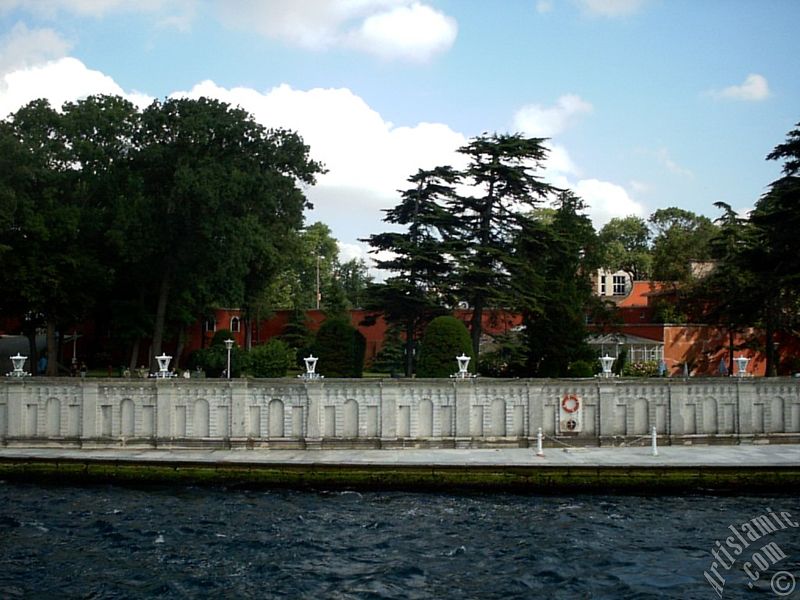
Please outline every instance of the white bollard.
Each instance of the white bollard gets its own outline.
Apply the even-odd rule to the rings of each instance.
[[[544,456],[543,447],[543,438],[542,429],[540,426],[537,433],[537,450],[536,455],[542,457]]]
[[[651,440],[652,456],[658,456],[657,439],[657,435],[656,428],[657,427],[653,426],[651,432]]]

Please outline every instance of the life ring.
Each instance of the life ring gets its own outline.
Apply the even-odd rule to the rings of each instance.
[[[580,406],[580,400],[578,396],[574,394],[566,394],[563,398],[561,402],[561,406],[565,413],[574,413],[579,410]]]

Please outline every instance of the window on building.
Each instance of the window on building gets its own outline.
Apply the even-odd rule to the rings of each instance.
[[[204,323],[204,328],[206,332],[216,332],[216,319],[212,318],[207,318]]]
[[[232,333],[236,333],[240,332],[240,321],[239,317],[232,317],[230,321],[230,330]]]
[[[606,282],[607,276],[603,274],[600,278],[600,294],[601,296],[605,296],[607,292],[606,291]]]
[[[613,295],[626,295],[626,277],[623,275],[614,275],[612,281],[613,289],[612,287]]]

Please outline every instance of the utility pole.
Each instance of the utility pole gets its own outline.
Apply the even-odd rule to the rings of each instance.
[[[320,308],[321,295],[320,288],[320,255],[318,250],[316,258],[316,309],[319,310]]]

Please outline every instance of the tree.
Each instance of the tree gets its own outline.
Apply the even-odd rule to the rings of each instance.
[[[292,233],[302,224],[302,210],[308,204],[299,186],[313,183],[316,176],[323,167],[308,157],[308,149],[297,134],[283,130],[266,130],[246,112],[215,100],[203,98],[198,100],[174,99],[154,103],[144,111],[134,168],[142,183],[135,219],[127,223],[127,239],[138,230],[144,232],[139,260],[148,265],[152,274],[149,288],[156,291],[152,354],[160,353],[168,315],[196,315],[212,303],[241,304],[256,291],[247,287],[264,285],[280,269],[282,252]]]
[[[428,324],[420,345],[420,354],[416,373],[420,377],[448,377],[458,371],[456,357],[463,355],[471,357],[469,368],[470,372],[475,373],[477,367],[472,350],[470,335],[465,325],[459,320],[451,316],[441,316],[435,318]]]
[[[0,249],[6,249],[0,282],[7,291],[6,306],[21,314],[40,315],[46,325],[48,342],[48,376],[58,373],[56,333],[61,326],[78,320],[91,313],[111,281],[113,272],[105,237],[113,215],[112,207],[117,197],[125,191],[123,170],[126,156],[131,150],[131,136],[136,124],[135,111],[130,103],[114,97],[91,97],[76,104],[66,104],[60,114],[45,100],[36,100],[23,107],[0,126],[0,136],[7,160],[0,185],[9,223],[0,234]]]
[[[273,338],[266,343],[255,347],[249,351],[249,371],[255,377],[269,378],[286,376],[287,372],[295,363],[295,351],[285,343],[277,338]]]
[[[365,349],[366,345],[363,335],[346,320],[342,318],[328,318],[321,326],[317,333],[312,352],[318,359],[318,372],[327,377],[351,377],[358,378],[362,377]]]
[[[605,252],[603,266],[612,271],[620,270],[628,273],[633,281],[648,279],[651,271],[652,261],[652,256],[649,245],[649,232],[646,222],[639,217],[633,216],[611,219],[599,232],[599,240]]]
[[[656,210],[648,219],[653,230],[652,253],[652,278],[661,281],[688,281],[691,276],[691,261],[696,260],[706,260],[711,258],[711,241],[717,233],[717,228],[709,218],[675,207]]]
[[[785,160],[782,170],[783,176],[772,183],[767,191],[757,202],[750,219],[754,227],[755,240],[751,251],[747,254],[746,259],[751,271],[756,275],[765,294],[762,310],[762,315],[765,332],[765,350],[768,375],[776,375],[778,370],[775,337],[781,331],[797,331],[800,324],[800,238],[798,234],[800,223],[800,122],[787,135],[787,141],[779,145],[767,156],[767,160]]]
[[[452,268],[447,259],[455,250],[450,240],[455,229],[455,219],[445,203],[455,198],[454,186],[459,182],[459,175],[451,167],[438,167],[431,170],[421,170],[407,179],[413,186],[401,192],[401,201],[397,206],[387,211],[385,222],[406,227],[406,232],[387,232],[374,235],[366,240],[373,248],[372,253],[391,253],[391,258],[376,259],[377,268],[395,273],[382,284],[368,287],[366,308],[383,311],[386,322],[402,326],[405,340],[405,375],[412,376],[414,365],[414,349],[422,329],[436,314],[441,314],[445,282]]]
[[[348,305],[352,308],[363,308],[366,297],[366,290],[374,279],[369,273],[369,269],[365,261],[360,258],[354,258],[346,262],[338,265],[335,278],[340,285],[346,298]]]
[[[456,290],[459,296],[468,301],[472,311],[470,330],[474,358],[478,360],[483,326],[483,315],[485,308],[504,308],[520,304],[523,289],[512,285],[515,274],[522,266],[513,249],[517,234],[532,220],[524,211],[534,209],[537,203],[556,190],[544,182],[536,174],[546,156],[543,138],[526,138],[519,134],[492,134],[477,137],[458,150],[471,161],[464,172],[464,180],[476,191],[476,196],[458,196],[451,200],[451,210],[457,217],[459,249],[456,255],[458,261]]]
[[[593,299],[590,275],[599,265],[601,260],[599,243],[590,219],[580,212],[586,208],[584,202],[570,191],[559,194],[554,215],[549,223],[536,223],[533,229],[524,229],[520,238],[520,252],[526,266],[519,283],[538,290],[535,303],[526,306],[523,312],[525,318],[528,367],[530,373],[536,376],[555,377],[567,375],[571,364],[577,361],[591,361],[595,357],[587,342],[586,316]]]

